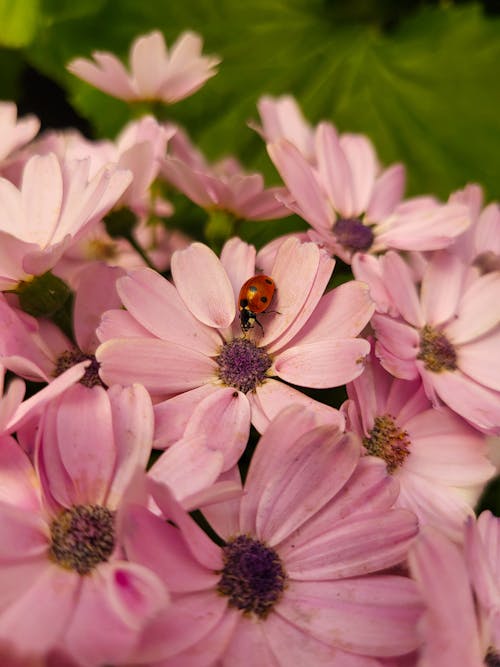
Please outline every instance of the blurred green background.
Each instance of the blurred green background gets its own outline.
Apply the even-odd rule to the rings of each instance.
[[[408,167],[408,194],[432,192],[444,198],[470,180],[484,184],[488,198],[500,198],[500,181],[497,168],[500,152],[499,112],[500,106],[500,3],[351,0],[196,0],[149,2],[131,0],[0,0],[0,98],[20,100],[22,111],[37,111],[46,126],[77,124],[92,136],[114,136],[131,114],[127,106],[100,93],[67,73],[64,64],[77,55],[89,56],[93,49],[112,51],[126,59],[130,43],[137,35],[159,27],[170,45],[182,30],[193,29],[204,35],[206,53],[217,53],[222,59],[219,73],[198,94],[168,109],[170,117],[184,124],[211,158],[234,151],[246,165],[263,170],[271,180],[277,180],[259,138],[245,125],[249,119],[257,119],[255,104],[261,94],[293,93],[312,123],[324,118],[333,121],[340,129],[367,133],[372,138],[383,162],[403,161]],[[40,80],[34,73],[41,73],[66,91],[68,101],[82,120],[63,109],[63,98],[42,89],[37,102]]]

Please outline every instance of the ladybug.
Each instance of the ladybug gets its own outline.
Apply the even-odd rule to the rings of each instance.
[[[263,313],[269,306],[276,290],[276,287],[273,279],[266,275],[255,275],[246,281],[241,288],[238,300],[241,328],[245,333],[254,326],[256,322],[263,332],[263,328],[257,318],[257,314]]]

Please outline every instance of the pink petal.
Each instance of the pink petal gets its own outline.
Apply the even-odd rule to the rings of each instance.
[[[421,610],[421,603],[412,581],[403,577],[391,576],[374,576],[336,581],[306,582],[291,581],[287,589],[285,598],[279,608],[279,615],[319,640],[350,652],[369,656],[386,657],[404,654],[416,648],[419,642],[416,632],[416,623]]]
[[[319,426],[287,445],[289,459],[282,462],[279,470],[271,469],[266,477],[267,485],[258,502],[256,517],[256,528],[258,536],[270,545],[276,545],[297,529],[323,507],[347,481],[359,460],[360,443],[351,433],[344,436],[331,426]],[[324,471],[335,465],[335,479],[325,476]],[[254,491],[249,477],[245,486],[246,491],[250,496]]]
[[[16,507],[30,512],[37,511],[40,507],[40,489],[33,471],[33,466],[28,457],[14,439],[8,435],[1,435],[0,440],[0,502],[11,504]]]
[[[67,69],[72,73],[83,80],[115,97],[125,100],[130,100],[136,98],[137,94],[131,84],[128,73],[121,62],[113,55],[109,53],[96,51],[91,53],[97,64],[83,58],[77,58],[73,60],[67,65]]]
[[[207,396],[220,390],[220,387],[210,384],[205,384],[167,400],[154,404],[155,426],[155,433],[154,448],[159,449],[163,449],[173,444],[177,441],[182,438],[189,419],[198,404]]]
[[[353,199],[353,208],[357,213],[366,211],[371,198],[372,193],[378,168],[377,158],[372,144],[368,138],[362,135],[351,134],[347,133],[342,135],[339,140],[340,146],[346,156],[351,174]]]
[[[446,328],[446,333],[455,344],[467,343],[489,332],[500,323],[500,314],[495,306],[500,288],[500,271],[494,271],[480,277],[471,284],[462,296],[455,318]]]
[[[223,470],[227,470],[236,464],[243,452],[247,443],[250,429],[251,413],[249,402],[245,395],[229,387],[224,387],[209,395],[202,400],[191,415],[185,433],[186,437],[202,434],[209,439],[211,448],[221,452],[224,460]]]
[[[453,372],[429,373],[430,382],[441,399],[452,409],[479,429],[487,432],[499,430],[500,418],[500,394],[478,384],[459,371]]]
[[[441,324],[455,316],[460,299],[463,293],[465,276],[465,267],[457,257],[447,252],[439,252],[434,254],[423,277],[421,291],[421,296],[423,316],[426,323],[433,325]]]
[[[357,336],[363,329],[370,319],[374,311],[374,304],[369,295],[369,287],[363,283],[356,281],[349,281],[332,290],[323,296],[316,307],[312,316],[294,339],[293,344],[302,344],[322,341],[332,337],[343,339]]]
[[[127,311],[121,309],[119,310],[109,310],[102,315],[101,322],[96,331],[99,341],[104,342],[111,339],[118,338],[130,338],[153,337],[151,333],[145,328],[140,325]]]
[[[171,261],[171,268],[175,283],[181,297],[191,312],[204,324],[222,329],[228,327],[235,318],[235,306],[233,290],[229,279],[215,253],[206,246],[199,243],[194,243],[185,250],[175,252]]]
[[[342,217],[349,217],[358,215],[364,211],[356,208],[354,184],[348,159],[341,146],[337,132],[333,125],[323,122],[318,125],[315,135],[315,149],[321,181],[327,192],[332,207]]]
[[[39,513],[33,513],[34,508],[22,507],[0,502],[0,559],[2,565],[25,561],[31,559],[47,557],[48,544],[47,527]]]
[[[264,433],[273,419],[285,408],[295,404],[303,406],[309,413],[314,413],[316,417],[316,425],[329,424],[337,427],[340,431],[345,429],[345,420],[339,411],[311,398],[303,393],[279,381],[268,379],[261,385],[257,387],[255,392],[249,393],[247,397],[252,407],[252,423],[259,433]]]
[[[315,174],[311,166],[294,145],[283,139],[267,145],[267,149],[270,157],[286,185],[302,211],[301,215],[312,225],[319,228],[330,228],[333,221],[333,216],[325,196],[318,182]]]
[[[317,388],[326,388],[339,386],[352,380],[363,372],[364,366],[364,359],[371,349],[368,341],[361,339],[345,339],[343,340],[327,340],[305,344],[300,343],[294,347],[286,349],[278,354],[274,364],[275,373],[282,379],[293,384]]]
[[[380,221],[389,216],[402,198],[404,193],[406,176],[404,164],[395,164],[384,170],[382,174],[376,179],[366,213],[369,221]]]
[[[412,327],[403,322],[381,314],[375,314],[372,319],[372,325],[375,331],[377,340],[389,351],[402,360],[415,361],[417,355],[420,348],[420,338],[418,332]],[[377,353],[377,356],[382,356]]]
[[[224,665],[234,665],[241,664],[242,656],[245,656],[244,661],[245,667],[280,667],[280,663],[271,650],[264,632],[264,623],[254,623],[240,615],[236,626],[224,653]],[[234,614],[239,613],[235,610]]]
[[[213,380],[216,376],[218,366],[212,359],[191,349],[161,340],[151,339],[116,339],[105,342],[96,350],[96,358],[101,365],[100,375],[108,386],[115,384],[127,385],[136,382],[143,384],[152,395],[174,394],[191,389]]]
[[[393,510],[384,512],[368,513],[336,523],[331,529],[315,539],[304,542],[298,536],[295,549],[287,558],[287,573],[293,579],[312,581],[336,579],[358,576],[392,567],[405,559],[410,545],[418,532],[418,523],[414,514],[405,510]]]
[[[29,241],[37,243],[42,248],[51,243],[55,233],[61,211],[63,196],[63,183],[60,165],[56,156],[52,153],[43,156],[37,155],[32,157],[27,163],[23,172],[22,193],[24,209],[29,231]]]
[[[386,254],[382,260],[383,279],[386,287],[390,294],[393,302],[405,320],[414,326],[418,327],[422,327],[425,323],[413,277],[409,266],[399,255],[392,251]]]
[[[130,66],[133,80],[140,98],[148,99],[155,98],[162,83],[167,59],[167,52],[164,38],[162,33],[158,31],[153,31],[147,35],[141,36],[134,41],[130,50]]]
[[[43,444],[45,458],[59,456],[75,487],[74,504],[102,504],[109,488],[116,460],[116,449],[113,431],[110,403],[105,390],[99,387],[90,388],[77,384],[70,388],[64,396],[57,415],[57,443],[49,442],[47,438]]]
[[[96,331],[101,319],[102,314],[107,310],[120,308],[121,304],[115,288],[116,280],[125,273],[121,268],[108,266],[100,263],[92,263],[79,274],[79,283],[75,298],[73,322],[75,337],[80,349],[86,352],[93,352],[99,344]]]
[[[238,299],[241,288],[245,281],[255,275],[256,271],[255,264],[256,252],[254,247],[244,242],[238,238],[234,237],[225,243],[221,253],[221,263],[232,285],[236,307],[238,307]],[[233,331],[236,336],[240,331],[240,323],[237,321],[233,323]]]
[[[20,191],[11,182],[4,178],[0,178],[0,228],[4,233],[15,236],[15,238],[27,242],[31,241],[35,243],[35,238],[30,238],[29,222],[26,218],[23,203],[23,199]]]
[[[136,320],[150,332],[161,339],[189,347],[209,355],[213,354],[221,342],[220,336],[216,332],[200,323],[186,307],[174,286],[155,271],[146,268],[133,271],[118,282],[118,290],[125,307]]]
[[[110,486],[106,500],[106,505],[113,509],[118,506],[137,469],[145,470],[152,448],[154,424],[154,415],[150,397],[143,386],[135,384],[130,387],[123,388],[116,385],[110,388],[107,393],[111,408],[112,415],[115,456],[115,464]]]

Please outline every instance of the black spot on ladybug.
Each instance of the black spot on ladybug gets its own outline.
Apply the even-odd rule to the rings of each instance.
[[[263,296],[262,296],[260,300],[262,303],[266,303],[268,301],[267,297]]]
[[[239,394],[238,393],[236,390],[235,392],[233,392],[232,396],[233,398],[237,398]]]
[[[248,300],[246,299],[240,299],[240,307],[242,308],[246,308],[248,305]]]
[[[273,284],[272,280],[268,279],[265,280],[266,283],[271,285],[272,284]]]

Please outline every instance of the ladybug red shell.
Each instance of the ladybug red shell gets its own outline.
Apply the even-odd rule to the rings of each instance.
[[[260,274],[254,276],[246,281],[241,288],[238,301],[240,312],[240,320],[242,332],[246,332],[256,324],[262,329],[262,326],[258,320],[257,315],[266,311],[270,304],[274,295],[276,288],[274,281],[269,276]]]

